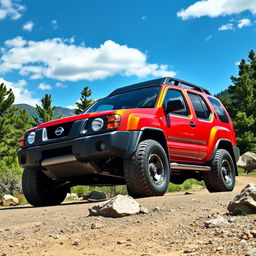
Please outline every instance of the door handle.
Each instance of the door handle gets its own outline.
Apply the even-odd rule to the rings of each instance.
[[[194,128],[197,126],[194,122],[191,121],[190,124],[191,127]]]

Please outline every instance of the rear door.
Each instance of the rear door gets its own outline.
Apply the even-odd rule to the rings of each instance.
[[[179,100],[183,103],[184,109],[167,114],[166,114],[165,118],[168,144],[170,154],[170,158],[172,162],[186,162],[186,163],[198,161],[200,158],[200,152],[197,146],[196,135],[196,129],[195,122],[196,120],[190,109],[186,99],[183,94],[182,90],[169,88],[166,93],[163,105],[164,109],[166,109],[168,101],[172,101]]]
[[[194,92],[188,92],[188,95],[191,102],[193,106],[193,111],[195,112],[196,120],[194,121],[196,125],[195,129],[196,131],[196,141],[197,147],[200,151],[199,158],[200,161],[204,161],[208,154],[208,146],[213,125],[214,118],[214,114],[210,108],[208,104],[202,95],[199,94]]]

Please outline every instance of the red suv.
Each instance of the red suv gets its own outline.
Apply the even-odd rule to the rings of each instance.
[[[169,181],[179,184],[183,182],[188,178],[194,178],[205,181],[207,189],[211,192],[229,191],[233,190],[237,173],[236,163],[239,156],[239,150],[236,144],[236,138],[231,120],[227,112],[219,100],[211,95],[207,90],[193,84],[177,79],[167,77],[135,84],[117,89],[105,98],[99,100],[92,105],[82,114],[41,124],[27,131],[23,137],[22,146],[18,153],[19,163],[24,169],[22,183],[24,193],[29,203],[35,206],[61,204],[71,186],[80,185],[109,185],[126,184],[130,195],[135,197],[154,196],[161,196],[166,192]]]

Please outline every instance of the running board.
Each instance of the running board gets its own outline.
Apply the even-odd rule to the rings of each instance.
[[[211,167],[209,166],[194,165],[182,164],[175,163],[171,163],[170,166],[172,170],[183,170],[200,171],[210,171],[211,169]]]

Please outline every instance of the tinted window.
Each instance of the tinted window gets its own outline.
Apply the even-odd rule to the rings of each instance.
[[[184,116],[188,116],[188,112],[186,103],[185,102],[184,98],[181,92],[177,90],[173,90],[169,89],[166,94],[164,102],[164,109],[168,108],[167,107],[167,103],[170,101],[180,100],[182,103],[184,107],[184,109],[172,112],[172,113]]]
[[[201,119],[205,119],[208,120],[210,116],[211,113],[208,107],[202,97],[199,95],[191,93],[188,93],[189,96],[193,105],[197,118]]]
[[[209,100],[213,106],[220,120],[225,123],[229,123],[229,120],[227,115],[223,107],[220,102],[216,99],[209,97],[208,98]]]
[[[157,86],[158,87],[151,87],[135,90],[122,93],[102,99],[98,101],[88,109],[84,113],[89,113],[99,111],[115,110],[120,109],[142,108],[154,108],[156,103],[157,98],[161,87]]]

